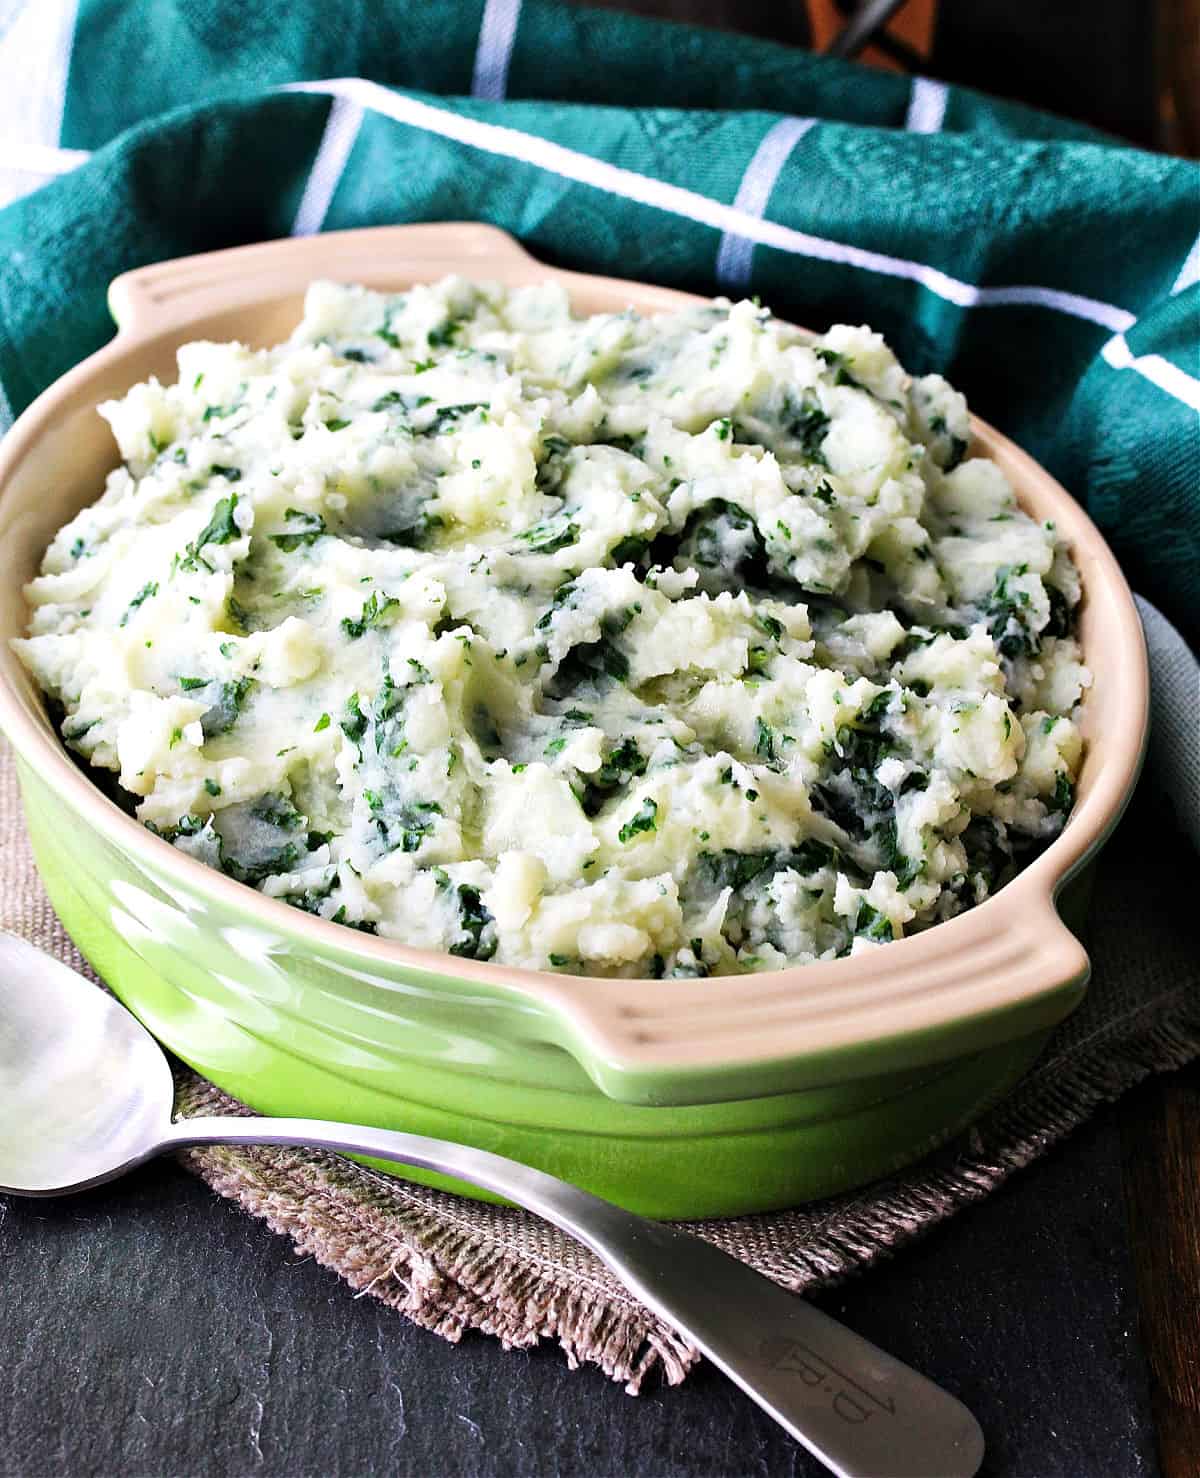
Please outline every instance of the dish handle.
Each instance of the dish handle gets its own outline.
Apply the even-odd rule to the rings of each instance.
[[[248,304],[299,296],[313,280],[331,276],[332,258],[338,280],[395,291],[399,263],[408,282],[436,280],[449,272],[474,273],[495,280],[527,277],[532,258],[515,238],[497,227],[475,222],[436,222],[366,229],[286,239],[186,257],[136,268],[112,280],[107,302],[122,339],[147,338]]]
[[[1044,876],[1016,879],[984,909],[973,910],[901,944],[836,962],[836,988],[831,965],[807,965],[742,977],[736,995],[728,991],[728,978],[648,983],[644,1001],[631,1004],[627,981],[589,978],[585,992],[558,976],[542,994],[554,996],[558,1037],[607,1097],[633,1105],[716,1101],[836,1085],[863,1076],[924,1070],[1048,1031],[1073,1011],[1083,998],[1091,970],[1086,948],[1061,916]],[[879,1031],[879,1016],[886,1010],[889,1029]]]

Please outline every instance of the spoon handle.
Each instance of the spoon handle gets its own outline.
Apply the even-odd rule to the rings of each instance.
[[[311,1146],[381,1158],[449,1175],[500,1195],[543,1217],[591,1248],[637,1298],[681,1332],[839,1478],[972,1478],[983,1457],[983,1436],[973,1416],[957,1399],[812,1306],[708,1243],[675,1227],[646,1220],[545,1173],[486,1151],[410,1133],[300,1119],[209,1117],[175,1122],[166,1141],[172,1146],[219,1144]]]

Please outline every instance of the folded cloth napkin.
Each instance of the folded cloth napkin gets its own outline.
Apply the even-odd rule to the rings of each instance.
[[[1045,463],[1090,508],[1140,592],[1153,663],[1156,731],[1147,776],[1170,806],[1143,797],[1108,849],[1100,876],[1092,993],[1009,1101],[982,1120],[970,1137],[909,1174],[813,1208],[702,1226],[703,1233],[793,1288],[848,1272],[991,1187],[1144,1072],[1180,1064],[1200,1051],[1197,965],[1181,883],[1195,860],[1175,821],[1200,845],[1197,643],[1200,639],[1200,240],[1200,168],[1122,147],[1088,129],[922,78],[906,80],[753,40],[532,0],[344,0],[333,25],[324,0],[164,0],[150,8],[99,0],[11,0],[0,23],[0,216],[0,425],[111,333],[104,293],[111,276],[151,260],[283,235],[398,221],[479,218],[509,229],[548,262],[712,293],[759,296],[782,316],[814,327],[869,320],[915,373],[943,370],[981,412]],[[203,1176],[348,1278],[450,1337],[475,1326],[519,1345],[548,1334],[634,1387],[655,1363],[679,1379],[695,1354],[632,1302],[587,1253],[521,1212],[470,1203],[374,1174],[333,1156],[209,1149],[189,1157]],[[10,770],[0,768],[0,922],[79,962],[37,886],[20,834]],[[229,1108],[213,1087],[183,1073],[178,1106],[187,1113]]]

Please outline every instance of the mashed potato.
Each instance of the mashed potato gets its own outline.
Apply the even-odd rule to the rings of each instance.
[[[679,977],[779,968],[871,949],[980,903],[1064,824],[1080,759],[1077,706],[1090,679],[1071,631],[1079,578],[1053,527],[1025,516],[996,465],[969,457],[966,402],[938,375],[911,380],[876,333],[843,325],[810,340],[753,304],[719,302],[652,319],[631,312],[576,319],[558,286],[509,290],[453,278],[397,296],[316,283],[293,338],[272,350],[198,342],[179,350],[177,384],[149,383],[102,407],[123,456],[101,496],[57,535],[27,593],[33,615],[17,651],[62,713],[62,737],[90,765],[112,772],[139,819],[179,849],[297,908],[409,944],[514,965],[605,975]]]

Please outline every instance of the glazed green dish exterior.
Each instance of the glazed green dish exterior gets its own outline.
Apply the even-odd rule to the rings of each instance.
[[[64,924],[96,971],[171,1051],[219,1087],[259,1112],[365,1123],[462,1141],[527,1162],[651,1217],[687,1219],[773,1210],[848,1189],[903,1167],[954,1135],[1010,1089],[1083,996],[1089,965],[1078,940],[1090,866],[1132,792],[1144,747],[1148,693],[1144,644],[1131,594],[1111,553],[1080,507],[1018,448],[978,419],[971,426],[980,451],[1002,464],[1028,511],[1059,523],[1083,578],[1081,644],[1095,678],[1085,706],[1085,748],[1074,810],[1060,837],[995,897],[947,922],[857,958],[737,977],[666,981],[579,978],[410,949],[291,909],[188,858],[120,812],[69,759],[31,682],[7,644],[29,621],[22,592],[55,532],[97,494],[115,453],[95,405],[150,375],[171,376],[176,345],[197,338],[275,343],[291,329],[306,284],[325,275],[392,290],[454,271],[516,283],[557,278],[583,311],[677,308],[690,300],[662,289],[546,269],[493,227],[440,223],[291,239],[139,269],[113,286],[119,337],[42,394],[0,443],[0,725],[15,749],[30,834],[45,886]]]
[[[782,1208],[862,1184],[907,1164],[952,1136],[1008,1090],[1035,1059],[1050,1030],[1044,1025],[999,1046],[919,1068],[882,1070],[841,1083],[717,1102],[665,1105],[620,1102],[604,1093],[568,1049],[554,1041],[560,1026],[502,991],[404,967],[370,971],[349,952],[314,953],[310,945],[188,892],[169,871],[155,876],[85,826],[25,764],[19,766],[22,795],[37,862],[54,907],[89,962],[168,1048],[219,1087],[260,1112],[368,1123],[464,1141],[530,1163],[651,1217],[689,1219]],[[1081,981],[1041,1008],[1055,1019],[1065,1014],[1082,992]],[[436,1176],[405,1172],[413,1179],[476,1197],[480,1192]]]

